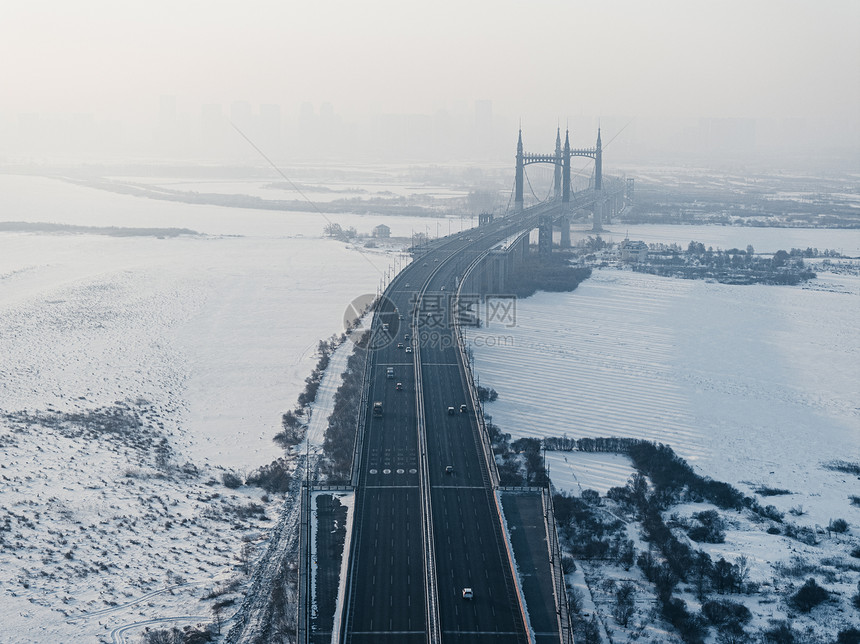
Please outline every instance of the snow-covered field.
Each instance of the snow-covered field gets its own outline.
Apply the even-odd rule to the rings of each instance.
[[[860,461],[860,414],[856,393],[860,375],[860,278],[823,274],[807,287],[739,286],[664,278],[610,269],[597,271],[571,294],[541,293],[517,302],[516,327],[490,326],[467,333],[474,348],[476,371],[482,383],[496,388],[500,397],[485,408],[502,430],[517,436],[622,436],[642,438],[668,444],[700,472],[731,483],[748,492],[760,485],[789,489],[793,494],[768,499],[784,511],[798,504],[809,510],[803,521],[826,525],[830,518],[842,516],[860,526],[860,508],[850,505],[848,495],[858,493],[855,478],[822,467],[833,459]],[[617,481],[615,461],[599,466],[588,461],[583,477],[595,478],[595,468],[606,468],[605,476]],[[552,472],[561,473],[563,461],[551,460]]]
[[[860,409],[856,401],[860,377],[860,276],[826,273],[802,287],[724,285],[702,281],[675,280],[611,268],[596,271],[571,294],[540,293],[517,302],[515,327],[493,324],[467,332],[481,384],[495,388],[500,396],[484,408],[501,430],[518,437],[566,436],[571,437],[626,436],[667,443],[700,473],[728,483],[785,513],[786,522],[817,530],[814,546],[767,530],[744,512],[719,511],[727,526],[724,544],[691,544],[731,563],[745,562],[757,591],[732,597],[752,610],[751,630],[767,629],[773,619],[789,619],[812,641],[833,641],[837,630],[858,622],[849,602],[860,579],[851,553],[858,543],[860,508],[850,500],[859,493],[856,475],[826,467],[836,460],[860,465]],[[582,613],[601,615],[602,626],[619,642],[640,632],[647,641],[676,641],[650,613],[656,602],[653,587],[635,565],[629,571],[601,560],[581,562],[568,580],[583,593]],[[630,461],[621,455],[547,451],[546,460],[554,486],[577,495],[590,488],[604,495],[610,487],[623,486],[633,471]],[[827,588],[834,598],[809,616],[800,615],[784,601],[811,575]],[[616,584],[629,581],[636,587],[636,615],[627,629],[612,619]],[[666,514],[687,522],[693,513],[716,508],[706,503],[674,506]],[[716,245],[741,245],[705,229],[689,237]],[[638,553],[648,549],[634,520],[624,526]],[[850,527],[847,535],[832,535],[822,530],[834,519],[845,519]],[[702,607],[688,585],[678,591],[694,612]],[[857,248],[860,234],[841,230],[844,247]],[[781,239],[761,239],[756,244],[769,249],[791,247]],[[789,492],[769,497],[756,493],[764,487]],[[675,239],[653,241],[679,241],[687,236],[673,228]],[[833,247],[809,241],[805,246]]]
[[[4,499],[0,522],[0,641],[123,641],[140,633],[145,626],[169,626],[171,616],[184,617],[179,624],[211,621],[210,604],[201,597],[243,575],[248,541],[254,546],[279,510],[279,503],[250,488],[226,489],[220,480],[225,468],[245,473],[283,454],[272,441],[283,412],[291,408],[315,362],[317,341],[343,331],[343,313],[355,296],[376,290],[382,274],[397,255],[390,247],[361,251],[321,236],[326,219],[311,213],[285,213],[200,206],[117,195],[46,178],[0,175],[0,221],[150,229],[152,233],[118,238],[107,230],[82,233],[0,232],[0,498]],[[329,219],[364,232],[384,221],[396,236],[423,229],[434,220],[339,215]],[[164,228],[187,228],[201,234],[162,238]]]

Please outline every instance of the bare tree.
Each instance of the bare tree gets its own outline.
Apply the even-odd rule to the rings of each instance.
[[[613,615],[618,623],[623,627],[627,626],[631,617],[635,611],[635,588],[633,584],[629,582],[624,582],[617,587],[615,593],[615,604],[613,608]]]

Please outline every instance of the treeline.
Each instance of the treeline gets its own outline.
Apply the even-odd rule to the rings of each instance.
[[[632,264],[632,269],[637,272],[666,277],[679,277],[685,279],[712,279],[723,284],[746,285],[758,284],[773,285],[796,285],[817,277],[816,273],[806,270],[789,269],[780,271],[775,271],[768,269],[758,271],[750,269],[745,270],[735,269],[718,270],[708,266],[653,264]]]
[[[585,490],[579,498],[561,494],[554,495],[555,518],[568,551],[581,558],[610,560],[628,569],[633,560],[654,586],[663,618],[673,625],[684,641],[693,644],[703,644],[711,626],[732,639],[726,641],[747,641],[751,634],[745,630],[752,616],[739,602],[709,598],[709,593],[728,594],[754,592],[758,584],[749,582],[750,562],[742,555],[733,563],[721,557],[714,561],[708,553],[677,537],[662,515],[674,503],[708,501],[724,509],[748,509],[780,525],[784,516],[772,506],[764,507],[729,484],[700,476],[668,446],[639,439],[614,437],[590,438],[548,437],[542,441],[547,450],[619,453],[629,456],[637,471],[624,486],[611,488],[605,495],[624,510],[638,516],[650,548],[637,554],[626,536],[623,523],[601,509],[601,496],[593,490]],[[670,523],[684,530],[693,543],[723,543],[726,525],[715,509],[696,512],[690,519],[679,519],[673,515]],[[827,598],[827,592],[808,580],[804,587],[789,598],[789,603],[798,610],[806,612]],[[690,584],[702,606],[701,614],[691,611],[683,600],[674,594],[680,582]],[[809,535],[794,526],[781,525],[784,535],[808,542]],[[766,641],[792,641],[767,638],[777,635],[782,626],[776,625],[761,632]],[[834,527],[847,530],[847,522],[842,521]],[[772,526],[767,532],[778,535],[780,529]]]
[[[498,426],[492,423],[492,417],[486,416],[486,424],[500,479],[500,485],[504,487],[537,486],[545,486],[550,482],[541,453],[541,440],[536,438],[522,438],[511,442],[511,436],[502,432]]]
[[[343,382],[336,392],[333,411],[329,418],[323,446],[325,455],[321,468],[330,483],[348,483],[350,479],[359,417],[365,367],[368,348],[369,332],[356,339],[354,352],[349,356],[346,369],[342,376]]]
[[[690,279],[714,279],[722,283],[739,284],[765,284],[794,285],[816,277],[815,273],[806,269],[803,258],[808,250],[810,257],[816,257],[817,249],[792,249],[791,253],[780,249],[771,257],[755,254],[752,246],[747,246],[746,250],[735,248],[725,250],[706,247],[700,242],[691,241],[685,251],[680,251],[676,248],[653,250],[648,255],[646,262],[632,264],[633,270],[644,273]]]
[[[529,297],[539,290],[551,292],[565,292],[572,291],[583,281],[591,276],[591,268],[577,267],[571,266],[569,261],[570,255],[561,253],[552,253],[547,255],[533,254],[526,258],[520,266],[514,270],[507,283],[507,290],[519,297]]]
[[[760,507],[756,500],[745,495],[730,484],[699,475],[667,445],[635,438],[613,437],[581,438],[575,439],[564,437],[544,437],[543,443],[547,450],[617,453],[627,455],[637,470],[648,477],[667,505],[678,500],[682,494],[687,502],[708,501],[724,509],[739,509],[747,507],[773,520],[769,510]]]
[[[305,389],[298,395],[296,409],[285,412],[282,416],[281,424],[283,429],[273,437],[274,441],[285,448],[298,444],[304,439],[306,432],[306,408],[314,402],[324,373],[330,362],[331,356],[340,344],[345,340],[346,334],[339,336],[333,336],[327,340],[320,340],[317,349],[319,357],[318,361],[311,373],[305,380]]]

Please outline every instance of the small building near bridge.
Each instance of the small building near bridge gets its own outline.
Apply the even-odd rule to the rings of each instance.
[[[640,263],[647,260],[648,247],[645,242],[640,240],[634,241],[625,238],[621,247],[621,261],[629,263]]]
[[[390,227],[384,224],[380,224],[372,229],[372,236],[376,238],[389,238],[391,233]]]

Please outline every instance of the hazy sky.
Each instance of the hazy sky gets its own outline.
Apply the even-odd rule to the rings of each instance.
[[[607,0],[575,1],[437,0],[421,3],[398,0],[266,0],[241,2],[220,0],[4,0],[0,5],[0,114],[86,112],[99,118],[155,116],[160,95],[176,95],[178,109],[198,113],[203,103],[277,103],[293,111],[303,102],[330,102],[340,115],[372,111],[429,113],[471,105],[475,99],[492,99],[495,112],[534,120],[579,115],[755,117],[824,117],[856,125],[860,111],[860,3],[856,0]]]

